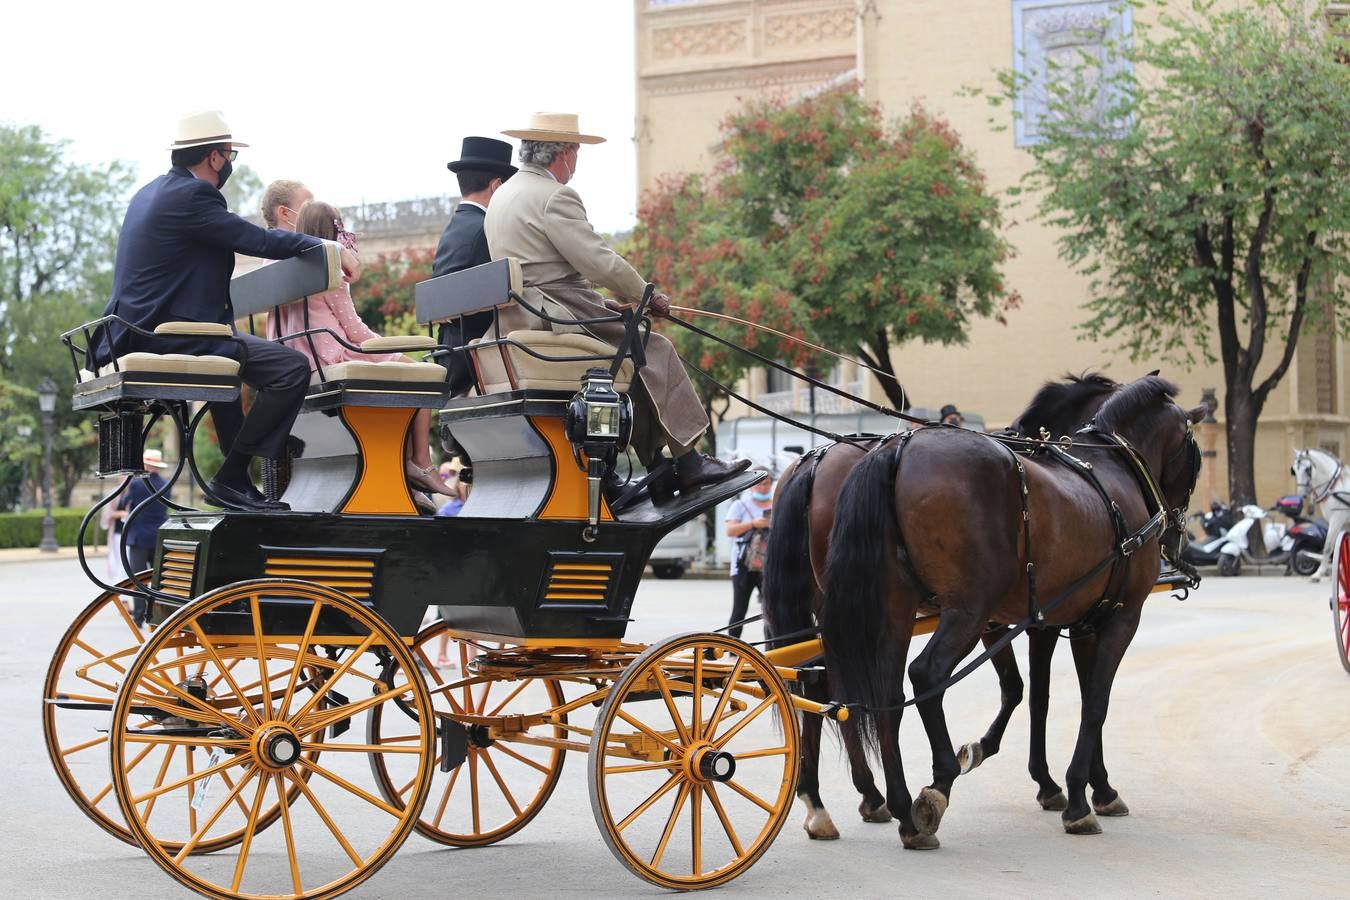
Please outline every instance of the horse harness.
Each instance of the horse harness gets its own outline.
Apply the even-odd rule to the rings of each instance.
[[[1308,495],[1311,504],[1315,505],[1320,504],[1331,498],[1350,507],[1350,492],[1334,490],[1334,486],[1338,483],[1345,468],[1345,463],[1338,458],[1333,456],[1336,461],[1336,468],[1327,481],[1319,488],[1313,487],[1311,480],[1311,472],[1310,470]],[[1303,450],[1299,452],[1300,456],[1310,455],[1310,450]]]

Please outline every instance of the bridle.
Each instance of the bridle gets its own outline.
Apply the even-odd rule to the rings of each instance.
[[[1308,497],[1312,505],[1320,504],[1332,495],[1334,487],[1338,483],[1345,468],[1345,463],[1331,454],[1325,454],[1336,462],[1335,469],[1327,481],[1319,488],[1313,487],[1312,482],[1314,469],[1313,458],[1313,448],[1299,450],[1296,454],[1294,466],[1291,466],[1291,473],[1296,479],[1296,486],[1301,495]],[[1298,470],[1298,464],[1302,461],[1307,461],[1307,481],[1303,480]]]

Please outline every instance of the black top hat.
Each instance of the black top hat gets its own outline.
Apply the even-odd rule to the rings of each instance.
[[[943,419],[952,414],[959,414],[958,408],[952,404],[947,404],[942,407],[940,413],[940,418]]]
[[[512,147],[508,142],[486,137],[470,136],[463,139],[460,159],[446,164],[449,170],[457,173],[464,170],[484,171],[500,176],[504,181],[516,173],[517,168],[511,164]]]

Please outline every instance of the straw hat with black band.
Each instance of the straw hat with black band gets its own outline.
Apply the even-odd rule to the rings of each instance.
[[[174,143],[167,149],[172,151],[207,145],[222,144],[229,144],[236,149],[250,146],[234,137],[221,112],[216,110],[193,113],[181,117],[177,124]]]
[[[536,112],[531,115],[529,126],[523,129],[505,130],[502,134],[524,140],[565,143],[594,144],[605,142],[606,138],[594,135],[580,133],[577,114],[565,113]]]

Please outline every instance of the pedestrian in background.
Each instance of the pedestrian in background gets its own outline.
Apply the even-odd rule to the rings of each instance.
[[[118,502],[117,516],[123,520],[122,538],[131,572],[138,573],[148,570],[153,563],[157,532],[167,519],[168,506],[161,500],[148,504],[132,518],[131,513],[152,495],[164,487],[166,482],[155,470],[168,468],[159,449],[146,449],[143,453],[143,464],[148,472],[145,476],[135,477]],[[137,627],[143,627],[148,614],[146,598],[140,594],[133,597],[132,617]]]
[[[731,559],[731,578],[733,590],[733,601],[730,623],[738,623],[747,615],[751,593],[760,589],[762,603],[762,574],[770,521],[773,482],[771,476],[766,475],[731,505],[726,518],[726,535],[736,539]],[[732,624],[728,631],[731,636],[739,638],[743,629],[740,625]]]

